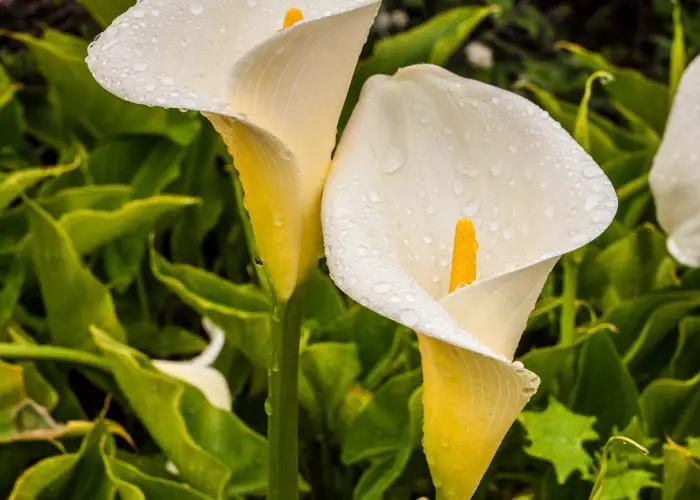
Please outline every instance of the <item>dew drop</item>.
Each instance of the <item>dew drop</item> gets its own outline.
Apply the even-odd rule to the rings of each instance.
[[[406,326],[411,328],[417,324],[419,318],[418,314],[415,310],[411,309],[405,309],[399,312],[399,316],[400,322]]]
[[[553,207],[549,206],[545,209],[544,214],[549,218],[553,218],[554,216],[554,211]]]
[[[495,177],[500,176],[503,171],[503,163],[499,162],[492,166],[490,170],[491,174]]]
[[[586,178],[594,178],[600,176],[601,172],[599,168],[596,166],[590,165],[592,166],[587,166],[583,168],[582,173],[582,175]]]
[[[357,248],[357,255],[362,256],[366,256],[370,253],[369,252],[368,248],[362,245],[359,245]]]
[[[476,214],[479,210],[481,206],[481,202],[477,200],[473,200],[473,201],[467,204],[462,207],[462,212],[464,216],[470,217]]]
[[[374,190],[370,190],[367,195],[370,201],[375,202],[379,201],[379,194]]]
[[[388,174],[394,173],[402,167],[405,161],[404,155],[400,149],[394,146],[390,146],[384,158],[383,163],[384,171]]]
[[[378,283],[373,287],[373,291],[376,293],[380,294],[384,294],[391,290],[391,285],[387,283]]]
[[[161,79],[161,83],[166,86],[171,86],[174,84],[174,80],[172,78],[168,77],[164,77]]]
[[[148,69],[148,65],[144,63],[135,63],[133,66],[133,70],[137,72],[143,72],[147,70]]]
[[[433,243],[433,241],[434,241],[432,236],[428,234],[425,234],[422,239],[424,243],[429,245]]]
[[[194,15],[200,15],[202,14],[204,10],[204,6],[202,3],[198,2],[191,2],[189,6],[189,12]]]
[[[430,205],[428,205],[425,209],[426,214],[431,215],[435,213],[435,209],[434,206]]]
[[[455,179],[454,183],[453,181],[452,189],[455,196],[459,196],[465,193],[465,188],[464,184],[461,180],[457,179]]]

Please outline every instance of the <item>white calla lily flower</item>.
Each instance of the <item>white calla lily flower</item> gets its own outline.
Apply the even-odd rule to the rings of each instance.
[[[376,0],[142,0],[122,15],[90,46],[87,62],[97,81],[109,91],[126,100],[149,105],[203,111],[226,141],[242,182],[260,256],[279,297],[286,300],[315,263],[320,245],[320,198],[336,136],[337,123],[359,54],[380,3]]]
[[[228,384],[224,376],[217,370],[211,367],[225,345],[225,335],[223,331],[206,318],[202,323],[205,330],[210,337],[210,342],[206,349],[196,357],[190,360],[184,361],[153,360],[152,364],[160,371],[176,379],[181,380],[198,388],[207,399],[212,406],[227,411],[231,411],[232,399]]]
[[[667,245],[670,253],[682,264],[693,267],[700,267],[700,198],[698,194],[700,187],[700,59],[699,56],[687,68],[682,78],[675,98],[662,142],[654,161],[649,180],[652,193],[655,201],[658,221],[668,235]]]
[[[368,81],[337,149],[324,192],[322,215],[327,258],[333,279],[344,292],[365,306],[418,332],[423,360],[424,386],[424,448],[441,498],[464,500],[472,495],[504,435],[540,383],[537,376],[512,360],[528,318],[548,275],[559,257],[597,238],[611,222],[618,206],[614,188],[598,166],[560,125],[534,104],[511,92],[456,76],[435,66],[421,65],[402,69],[394,77],[376,76]]]

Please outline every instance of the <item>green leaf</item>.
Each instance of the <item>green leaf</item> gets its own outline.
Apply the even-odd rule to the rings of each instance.
[[[667,253],[665,236],[651,225],[644,225],[629,235],[617,241],[598,253],[594,258],[584,260],[581,269],[581,295],[604,310],[609,310],[624,301],[668,286],[676,282],[674,261]]]
[[[139,323],[125,324],[125,328],[129,333],[129,344],[137,349],[157,358],[190,357],[200,353],[207,345],[206,341],[199,335],[175,325],[168,325],[161,327],[152,323]]]
[[[195,490],[187,485],[178,483],[147,475],[129,463],[113,458],[106,458],[108,467],[111,474],[123,484],[125,483],[137,489],[141,495],[133,498],[148,500],[153,499],[156,500],[207,500],[212,498]],[[122,496],[122,500],[126,500],[121,490]]]
[[[110,25],[116,17],[125,11],[135,3],[135,0],[80,0],[80,3],[82,3],[95,20],[104,28]]]
[[[590,154],[596,161],[603,163],[613,160],[619,156],[622,151],[637,151],[645,146],[641,139],[628,130],[614,123],[607,118],[593,111],[588,111],[589,120]],[[579,110],[575,105],[558,99],[551,94],[530,82],[525,81],[518,83],[520,87],[528,90],[533,93],[536,100],[544,109],[568,131],[573,134],[575,129],[576,118]]]
[[[644,361],[652,357],[659,360],[661,355],[655,348],[671,333],[675,331],[678,324],[688,313],[700,306],[700,297],[697,296],[690,300],[673,302],[660,305],[650,316],[643,329],[633,338],[621,338],[619,346],[629,345],[624,355],[624,361],[633,370],[644,365]]]
[[[214,227],[222,216],[225,207],[226,197],[233,195],[231,179],[228,175],[219,170],[217,163],[216,142],[220,139],[208,122],[203,125],[197,140],[193,142],[181,166],[181,181],[176,187],[177,192],[202,198],[202,203],[186,209],[173,228],[171,239],[172,256],[175,260],[195,265],[203,265],[201,246],[206,236]]]
[[[622,428],[628,425],[632,418],[641,415],[641,409],[638,402],[638,395],[634,380],[625,367],[607,331],[599,331],[590,335],[582,345],[578,365],[577,381],[572,396],[573,403],[572,407],[575,412],[590,415],[597,415],[595,429],[599,435],[605,437],[610,435],[614,427]]]
[[[696,374],[700,363],[700,317],[696,316],[689,316],[682,319],[679,324],[679,335],[676,350],[669,365],[670,376],[674,378],[682,380],[690,378]]]
[[[28,189],[47,178],[58,176],[75,169],[79,163],[79,158],[71,164],[47,168],[28,169],[8,174],[0,174],[0,213],[4,210],[18,197]]]
[[[315,392],[318,407],[323,411],[327,428],[335,431],[337,415],[346,393],[361,371],[356,348],[353,344],[345,344],[325,342],[315,344],[303,350],[300,356],[300,368],[307,381],[311,384]]]
[[[372,398],[354,422],[344,440],[341,459],[345,465],[350,465],[366,460],[378,458],[390,453],[400,451],[405,445],[405,430],[411,419],[411,412],[405,406],[408,399],[421,384],[421,374],[420,369],[395,376],[383,385]]]
[[[527,431],[527,436],[530,443],[524,450],[531,456],[548,461],[554,466],[559,484],[564,484],[569,476],[575,471],[579,471],[583,479],[590,478],[590,472],[593,461],[583,448],[584,442],[598,439],[598,435],[593,429],[596,418],[576,414],[572,412],[555,399],[550,397],[548,407],[541,413],[528,411],[522,412],[518,419]]]
[[[489,16],[500,10],[497,6],[481,7],[468,6],[455,8],[439,13],[421,25],[393,37],[378,41],[375,45],[371,56],[359,62],[351,83],[343,112],[341,116],[339,130],[343,129],[359,97],[361,89],[367,79],[376,74],[384,74],[391,75],[401,68],[419,63],[446,64],[452,54],[461,47],[474,29]]]
[[[666,436],[679,441],[688,436],[695,436],[700,435],[700,421],[697,417],[700,412],[700,373],[693,378],[683,381],[664,379],[657,379],[646,387],[640,398],[640,402],[649,431],[650,436],[662,438]]]
[[[96,137],[104,137],[119,134],[156,134],[166,136],[178,144],[186,145],[193,139],[200,123],[191,117],[174,110],[167,110],[136,105],[122,100],[108,93],[93,78],[85,62],[88,42],[68,34],[46,29],[42,40],[26,34],[17,33],[14,37],[25,43],[35,58],[42,74],[51,86],[53,104],[58,107],[64,119],[81,127]]]
[[[671,105],[676,94],[678,86],[686,67],[686,56],[683,25],[681,17],[682,12],[680,0],[673,1],[673,17],[674,33],[671,50],[670,65],[669,96],[669,106]]]
[[[672,442],[668,442],[664,447],[664,478],[662,494],[663,500],[692,500],[700,497],[700,466],[697,461],[689,451]]]
[[[587,79],[585,87],[584,94],[577,113],[574,125],[574,138],[587,152],[591,152],[591,141],[589,129],[589,103],[592,91],[592,87],[595,81],[600,79],[605,85],[615,78],[609,73],[604,71],[596,71]]]
[[[63,230],[67,233],[76,249],[81,254],[88,254],[124,235],[138,231],[146,231],[151,228],[163,217],[197,203],[196,199],[182,196],[166,195],[160,195],[149,198],[136,200],[127,203],[114,211],[110,211],[87,209],[70,212],[61,217],[60,224]],[[31,240],[27,244],[35,245]]]
[[[229,341],[243,352],[250,361],[257,366],[265,367],[269,364],[270,342],[270,323],[272,306],[266,295],[252,285],[237,285],[204,270],[183,264],[176,265],[168,262],[151,247],[151,268],[154,276],[183,301],[201,315],[209,318],[225,332]]]
[[[25,280],[25,264],[17,255],[13,260],[8,272],[3,278],[2,288],[0,290],[0,332],[4,329],[9,320],[11,319],[17,304],[20,298]]]
[[[669,92],[668,87],[658,82],[648,79],[639,72],[635,70],[618,68],[608,62],[600,55],[589,51],[575,44],[565,42],[558,45],[573,54],[577,61],[591,69],[606,71],[614,76],[615,80],[604,87],[607,93],[627,109],[638,116],[653,128],[657,133],[662,134],[664,129],[668,113]]]
[[[400,477],[413,453],[420,445],[422,425],[422,387],[414,391],[408,400],[408,404],[402,403],[406,408],[407,423],[401,428],[403,439],[399,449],[394,455],[375,461],[370,468],[363,473],[355,487],[353,493],[353,500],[381,500],[389,487]]]
[[[267,477],[267,445],[265,439],[251,431],[234,414],[212,407],[199,390],[181,381],[170,378],[153,368],[146,357],[109,337],[94,327],[92,331],[96,342],[113,365],[115,379],[139,418],[156,442],[178,469],[182,477],[202,492],[217,498],[225,491],[231,494],[250,494],[265,492]]]
[[[304,306],[304,321],[314,321],[316,326],[325,326],[340,318],[345,313],[345,305],[342,296],[328,275],[316,268],[311,273],[307,281],[308,291]]]
[[[598,473],[589,500],[637,500],[640,490],[646,487],[659,487],[658,483],[653,480],[653,475],[644,470],[633,470],[628,468],[626,463],[615,463],[614,471],[608,472],[609,456],[613,444],[630,445],[645,455],[649,454],[648,450],[632,439],[622,436],[613,436],[606,442],[601,455]]]
[[[90,350],[94,346],[89,330],[90,325],[98,326],[116,338],[124,339],[126,335],[116,315],[111,295],[108,289],[97,280],[81,261],[80,255],[73,244],[69,235],[63,227],[35,203],[28,201],[27,205],[32,239],[31,252],[37,277],[39,282],[53,342],[58,345]]]
[[[43,460],[25,472],[17,482],[9,500],[33,500],[39,498],[50,500],[76,500],[89,498],[96,500],[111,500],[115,498],[116,490],[106,473],[100,455],[100,442],[107,428],[104,423],[98,423],[83,442],[79,452],[75,454],[68,454]]]

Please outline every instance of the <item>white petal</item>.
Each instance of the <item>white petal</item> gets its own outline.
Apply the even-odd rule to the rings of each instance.
[[[320,231],[318,227],[318,205],[336,135],[337,122],[356,63],[379,4],[378,0],[310,0],[292,3],[279,0],[143,0],[119,17],[91,46],[87,62],[97,81],[108,90],[127,100],[157,106],[190,109],[206,112],[228,144],[240,173],[261,256],[279,295],[286,297],[315,261]],[[305,20],[282,30],[285,13],[291,6],[301,10]],[[286,255],[279,255],[278,248],[284,248]]]
[[[208,319],[204,318],[202,322],[203,327],[210,339],[209,345],[196,357],[187,361],[152,360],[153,365],[162,372],[167,374],[176,379],[184,381],[198,388],[204,395],[212,406],[226,410],[231,410],[232,400],[228,384],[224,376],[217,370],[210,367],[219,355],[225,344],[225,335],[223,331]]]
[[[189,362],[181,362],[161,360],[153,360],[152,362],[155,367],[162,372],[172,377],[190,384],[199,389],[207,399],[211,405],[219,409],[230,410],[232,402],[229,388],[226,380],[220,372],[213,368],[204,366],[195,365]]]
[[[668,248],[670,253],[683,264],[694,267],[700,267],[700,67],[700,58],[696,58],[689,66],[683,76],[676,95],[661,146],[655,158],[650,177],[650,183],[656,206],[659,223],[668,235]]]
[[[614,190],[598,166],[555,121],[534,104],[513,93],[459,77],[437,67],[424,65],[403,69],[393,77],[377,76],[369,81],[338,148],[324,193],[323,220],[328,263],[335,281],[347,294],[374,310],[424,334],[501,359],[510,359],[544,279],[558,256],[579,247],[597,237],[611,221],[618,205]],[[477,281],[440,304],[448,289],[455,223],[465,215],[475,223],[479,245]],[[493,331],[494,323],[474,312],[473,303],[486,315],[518,311],[498,324],[500,331]],[[524,295],[508,296],[509,291],[518,288]]]

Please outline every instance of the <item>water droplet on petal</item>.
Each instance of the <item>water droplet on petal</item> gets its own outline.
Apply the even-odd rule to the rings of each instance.
[[[456,178],[452,185],[453,192],[455,196],[459,196],[463,194],[465,192],[465,188],[464,184],[461,180],[457,179]]]
[[[476,214],[480,208],[481,207],[481,203],[477,200],[473,200],[473,201],[467,204],[462,207],[462,212],[466,217],[470,217]]]
[[[405,161],[404,155],[400,149],[394,146],[390,146],[382,162],[383,163],[384,171],[388,174],[394,173],[402,167]]]
[[[418,314],[415,310],[411,309],[405,309],[399,312],[399,316],[400,322],[406,326],[411,328],[417,324],[419,318]]]
[[[373,291],[376,293],[380,294],[384,294],[391,290],[391,285],[387,283],[378,283],[373,287]]]
[[[194,15],[199,15],[203,13],[204,9],[204,5],[201,3],[197,1],[190,3],[189,8],[189,12]]]

